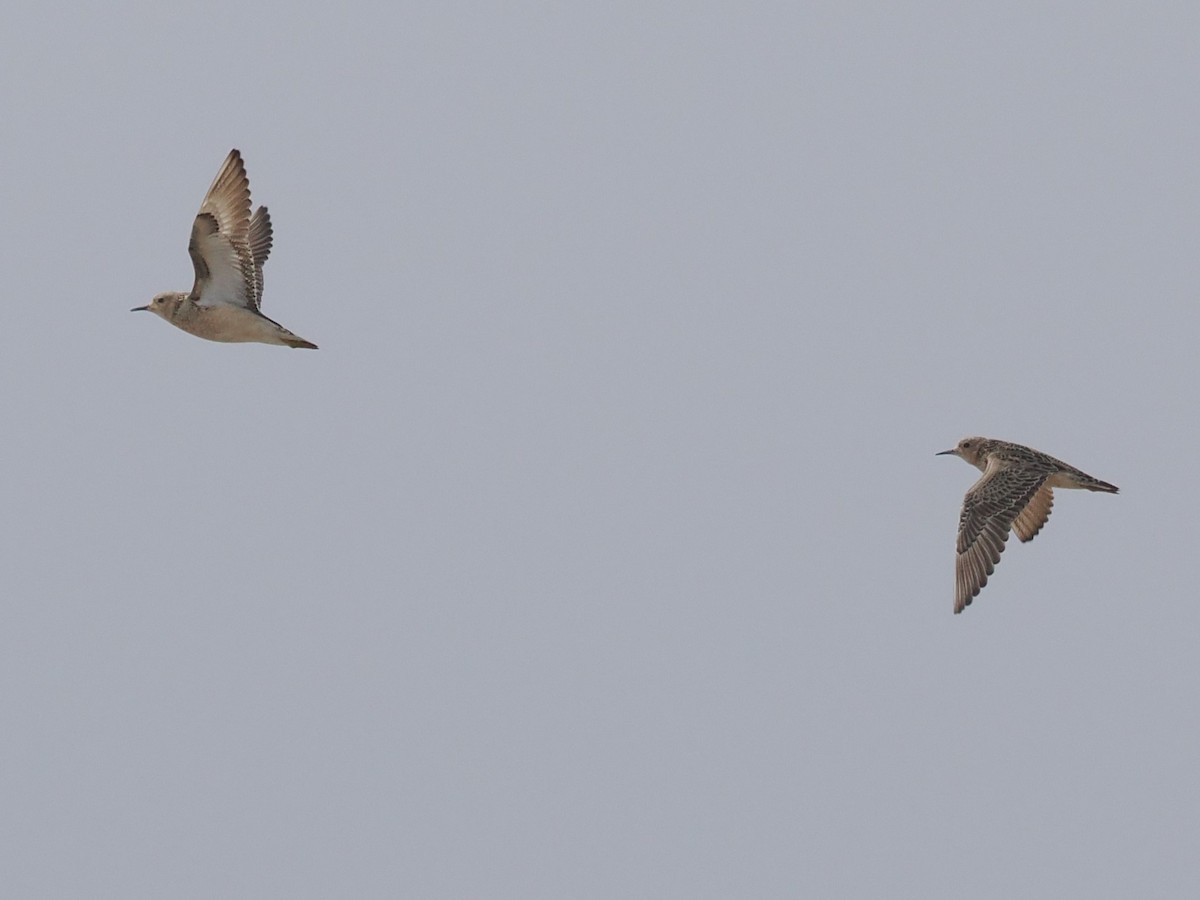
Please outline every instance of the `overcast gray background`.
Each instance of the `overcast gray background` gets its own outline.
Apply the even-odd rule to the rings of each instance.
[[[1200,889],[1197,528],[1200,12],[1194,4],[637,4],[161,5],[9,8],[0,42],[3,488],[3,622],[0,626],[0,883],[11,897],[681,897],[1187,897]],[[322,347],[318,352],[204,342],[128,308],[193,282],[186,239],[204,190],[235,145],[276,225],[263,311]],[[1030,443],[1122,487],[1120,496],[1062,492],[1047,529],[1030,545],[1011,543],[993,580],[964,616],[952,611],[954,539],[962,495],[978,474],[959,460],[932,456],[971,433]]]

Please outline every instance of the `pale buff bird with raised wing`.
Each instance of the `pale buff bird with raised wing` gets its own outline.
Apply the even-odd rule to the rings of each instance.
[[[228,155],[204,199],[194,222],[188,249],[196,274],[191,292],[169,292],[156,295],[148,306],[138,307],[131,311],[150,311],[194,336],[220,342],[256,342],[317,350],[316,346],[260,313],[263,285],[263,266],[272,247],[272,227],[266,206],[260,206],[251,216],[251,197],[248,179],[240,152],[234,148]]]
[[[956,447],[936,455],[956,455],[980,469],[984,473],[965,495],[957,541],[955,614],[960,613],[982,589],[998,563],[1010,529],[1024,542],[1032,540],[1044,526],[1051,513],[1054,487],[1117,493],[1118,488],[1044,453],[1022,445],[980,437],[969,437],[960,441]]]

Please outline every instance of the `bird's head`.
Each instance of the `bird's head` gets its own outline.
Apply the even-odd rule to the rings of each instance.
[[[169,321],[173,318],[183,300],[186,295],[179,293],[166,292],[155,296],[149,305],[134,308],[130,311],[150,311]]]
[[[969,437],[962,439],[953,449],[942,451],[935,455],[956,455],[973,465],[982,468],[981,463],[987,442],[986,438],[978,437]]]

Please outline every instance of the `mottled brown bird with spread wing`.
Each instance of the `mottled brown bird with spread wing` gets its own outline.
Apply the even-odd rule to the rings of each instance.
[[[956,447],[936,455],[956,455],[980,469],[984,473],[966,494],[960,518],[957,544],[955,613],[960,613],[982,589],[998,563],[1010,529],[1024,542],[1032,540],[1046,523],[1053,505],[1053,487],[1117,493],[1118,488],[1044,453],[1022,445],[980,437],[969,437],[960,441]]]
[[[256,342],[317,350],[316,345],[301,338],[260,312],[263,289],[263,266],[273,245],[272,225],[266,207],[259,207],[251,216],[251,198],[247,174],[239,151],[233,148],[228,155],[204,199],[193,224],[188,250],[195,270],[194,286],[190,292],[167,292],[156,295],[150,304],[132,311],[150,311],[192,335],[218,342]]]

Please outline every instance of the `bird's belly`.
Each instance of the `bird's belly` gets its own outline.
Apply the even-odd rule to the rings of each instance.
[[[235,307],[212,307],[198,310],[182,327],[196,336],[218,342],[253,342],[278,343],[276,333],[278,329],[266,319],[247,310]]]

